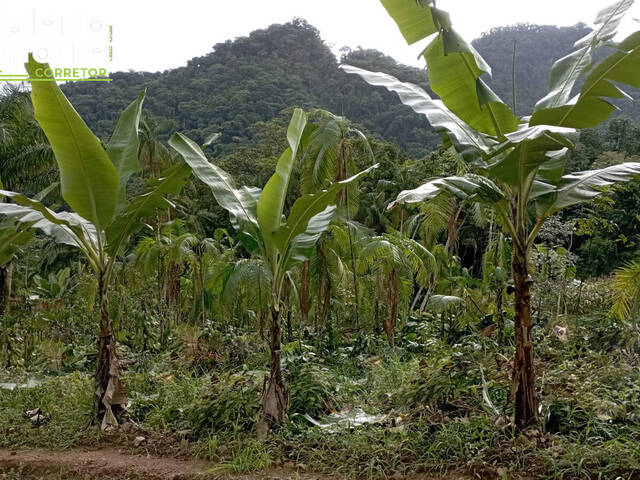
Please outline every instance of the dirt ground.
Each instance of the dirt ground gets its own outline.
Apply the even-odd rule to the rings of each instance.
[[[61,473],[69,478],[88,479],[116,479],[120,480],[129,479],[167,479],[176,480],[202,478],[206,471],[213,466],[203,462],[191,462],[169,458],[160,458],[142,455],[134,456],[121,453],[116,449],[110,448],[96,450],[82,450],[60,451],[31,450],[23,451],[0,449],[0,471],[8,478],[21,478],[9,476],[11,471],[24,476],[30,475],[34,478],[61,478]]]
[[[220,479],[275,480],[295,479],[306,480],[329,480],[340,478],[323,475],[276,469],[253,474],[241,475],[230,475],[215,471],[215,464],[202,461],[187,461],[178,459],[145,455],[131,455],[122,453],[115,448],[101,448],[94,450],[49,451],[45,450],[18,450],[0,449],[0,479],[15,480],[134,480],[163,480]],[[454,475],[445,477],[421,477],[422,480],[470,480],[477,477],[462,475]]]

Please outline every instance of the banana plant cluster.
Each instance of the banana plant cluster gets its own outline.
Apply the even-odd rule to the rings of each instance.
[[[141,195],[128,199],[126,193],[127,182],[140,168],[138,161],[138,126],[145,93],[141,93],[123,112],[108,143],[105,148],[74,109],[52,77],[37,77],[36,71],[51,71],[46,64],[38,63],[30,53],[26,68],[31,77],[40,79],[32,83],[31,95],[36,119],[47,136],[59,167],[62,196],[73,211],[54,212],[37,200],[16,192],[0,190],[0,195],[10,202],[0,204],[0,214],[23,224],[23,231],[39,230],[61,243],[72,245],[80,250],[97,275],[100,313],[100,327],[98,339],[98,360],[95,378],[96,396],[96,410],[103,410],[102,429],[116,428],[118,424],[117,413],[126,403],[126,394],[120,378],[120,368],[108,308],[108,290],[118,256],[122,254],[132,233],[144,227],[143,220],[155,214],[157,210],[170,208],[173,204],[164,196],[179,193],[190,175],[191,168],[182,162],[172,166],[159,177],[148,181],[147,190]]]
[[[595,29],[575,44],[575,51],[554,63],[551,73],[551,87],[549,93],[537,103],[533,115],[519,118],[490,88],[485,79],[491,76],[491,68],[474,48],[455,31],[448,13],[436,7],[434,0],[380,0],[383,6],[396,23],[407,43],[411,44],[433,36],[422,54],[426,62],[430,87],[440,99],[433,98],[418,86],[402,82],[387,74],[368,71],[348,65],[340,66],[347,73],[359,75],[368,83],[396,92],[402,102],[426,117],[430,124],[443,136],[445,144],[453,147],[473,168],[471,173],[433,180],[413,190],[401,192],[389,208],[399,204],[425,202],[443,193],[463,201],[481,203],[494,210],[513,245],[511,268],[515,291],[515,352],[511,392],[515,397],[515,423],[520,430],[535,421],[537,409],[533,355],[530,288],[532,281],[527,268],[527,257],[540,229],[548,217],[568,207],[587,201],[601,193],[602,187],[629,180],[640,173],[640,163],[631,162],[591,171],[565,173],[565,159],[578,129],[594,127],[607,119],[616,108],[613,102],[628,97],[620,86],[640,87],[640,30],[617,43],[613,41],[623,16],[633,4],[633,0],[621,0],[599,12],[595,21]],[[597,54],[603,46],[609,49],[608,55],[599,63]]]
[[[259,258],[268,271],[270,324],[269,342],[270,346],[270,373],[266,379],[260,404],[263,421],[268,418],[279,424],[287,420],[288,397],[282,376],[281,363],[281,336],[282,332],[281,311],[285,292],[289,289],[295,289],[291,277],[292,270],[301,263],[309,259],[317,242],[335,217],[337,212],[336,199],[337,194],[378,166],[373,166],[341,181],[333,182],[324,190],[303,194],[296,199],[285,218],[285,200],[298,154],[309,137],[307,126],[307,115],[300,109],[295,109],[287,131],[288,147],[280,157],[273,175],[262,189],[248,186],[237,187],[229,174],[208,160],[198,145],[182,134],[176,133],[168,143],[181,155],[197,177],[210,187],[217,203],[229,212],[232,224],[242,245],[250,254]]]

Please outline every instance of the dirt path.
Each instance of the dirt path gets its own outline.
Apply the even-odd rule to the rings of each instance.
[[[155,457],[147,455],[134,455],[122,453],[114,447],[94,449],[77,449],[66,451],[51,451],[39,449],[29,450],[20,450],[0,449],[0,479],[21,480],[186,480],[220,479],[235,480],[336,480],[340,477],[297,472],[292,470],[272,469],[266,472],[242,475],[231,475],[210,470],[216,465],[202,461],[187,461],[169,457]],[[423,480],[472,480],[472,476],[463,474],[458,476],[454,473],[446,476],[422,476],[413,478]]]
[[[54,478],[60,478],[60,472],[81,479],[136,479],[153,480],[157,479],[186,480],[205,477],[204,473],[214,465],[203,462],[191,462],[170,458],[161,458],[142,455],[131,455],[120,453],[117,449],[109,448],[102,448],[98,450],[77,450],[56,452],[43,450],[12,450],[0,449],[0,473],[8,474],[12,469],[16,474],[37,476],[50,475]]]

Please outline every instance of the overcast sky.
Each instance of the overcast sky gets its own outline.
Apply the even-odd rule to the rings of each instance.
[[[304,18],[319,29],[323,38],[336,52],[343,46],[378,49],[404,63],[421,66],[421,62],[416,59],[420,47],[409,48],[378,0],[255,0],[207,1],[185,0],[174,2],[119,0],[100,1],[70,0],[55,3],[48,0],[18,1],[3,6],[3,16],[0,20],[0,71],[19,73],[27,51],[33,50],[53,65],[107,66],[109,71],[128,70],[163,70],[184,65],[191,57],[207,54],[215,43],[247,35],[253,30],[299,17]],[[437,6],[451,12],[454,26],[466,39],[472,39],[493,27],[525,22],[543,24],[572,25],[580,21],[590,24],[599,10],[612,2],[608,0],[440,0]],[[633,27],[631,18],[640,18],[640,2],[632,8],[626,31]],[[106,61],[109,44],[113,47],[111,63]],[[108,38],[108,24],[113,26],[111,44]]]

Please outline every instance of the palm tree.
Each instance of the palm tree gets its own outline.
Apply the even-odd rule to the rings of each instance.
[[[640,313],[640,263],[636,261],[629,263],[615,271],[615,277],[613,287],[613,294],[614,302],[612,308],[612,312],[618,319],[623,320],[631,318],[633,324],[637,327],[637,320]]]
[[[0,176],[5,188],[9,190],[27,191],[33,193],[40,190],[55,180],[54,159],[51,148],[42,130],[35,120],[29,93],[14,85],[5,84],[0,93]],[[3,315],[8,305],[8,299],[11,293],[13,266],[10,259],[0,266],[0,316]],[[14,235],[19,233],[14,229]]]
[[[382,325],[387,337],[390,348],[395,346],[394,334],[402,288],[402,284],[410,285],[412,291],[414,276],[420,287],[428,288],[432,282],[435,269],[435,259],[431,253],[417,241],[407,238],[399,232],[392,232],[383,235],[364,239],[364,244],[360,252],[358,269],[363,273],[370,272],[375,275],[378,295],[374,300],[377,306],[376,311],[382,306],[386,314],[382,314]]]
[[[352,303],[355,303],[355,290],[352,283],[353,276],[343,258],[350,259],[350,250],[359,248],[359,244],[363,239],[372,235],[371,231],[351,220],[347,225],[334,222],[320,239],[309,261],[309,268],[312,288],[315,292],[316,303],[314,324],[316,332],[325,327],[328,319],[332,299],[342,291],[346,294],[353,292],[354,298]],[[349,285],[344,284],[345,288],[340,289],[342,282],[346,282],[350,276]]]
[[[143,172],[147,173],[149,177],[155,177],[168,168],[171,164],[171,153],[159,138],[160,132],[160,123],[148,114],[142,114],[139,126],[139,136],[140,142],[138,152],[139,161]]]
[[[561,210],[599,195],[599,187],[629,180],[640,172],[640,163],[626,163],[601,169],[564,175],[567,150],[573,147],[572,137],[578,129],[594,127],[606,120],[616,108],[607,99],[624,98],[624,94],[616,84],[640,87],[640,36],[637,31],[615,46],[612,53],[598,63],[596,54],[603,45],[611,45],[619,24],[633,2],[622,0],[602,10],[595,20],[597,28],[575,44],[576,50],[555,63],[552,69],[550,93],[538,102],[532,116],[519,118],[489,87],[482,76],[491,72],[490,67],[473,47],[454,30],[448,13],[435,7],[435,0],[380,0],[409,44],[435,35],[422,54],[426,61],[430,87],[441,99],[435,100],[417,86],[400,82],[391,76],[343,65],[345,71],[359,75],[370,84],[382,86],[399,94],[401,101],[425,116],[435,129],[443,134],[446,143],[455,147],[462,157],[479,167],[478,172],[436,179],[413,190],[401,192],[390,208],[402,203],[426,202],[442,192],[462,200],[481,203],[492,209],[501,220],[514,246],[511,265],[515,294],[515,354],[511,390],[515,392],[515,425],[520,430],[536,421],[537,410],[531,314],[531,279],[527,263],[529,251],[547,218]]]
[[[357,171],[355,162],[354,149],[364,150],[373,162],[373,153],[366,137],[363,132],[356,128],[347,118],[338,116],[324,110],[317,110],[312,113],[320,118],[313,124],[308,142],[304,144],[303,170],[300,187],[301,193],[310,193],[325,188],[333,182],[344,181]],[[356,189],[350,189],[346,186],[338,193],[337,202],[338,207],[343,207],[346,215],[353,289],[354,293],[354,311],[355,325],[359,326],[359,294],[351,219],[358,209],[358,198]],[[310,307],[310,273],[308,261],[301,265],[302,281],[302,288],[300,292],[303,321],[307,318]]]

